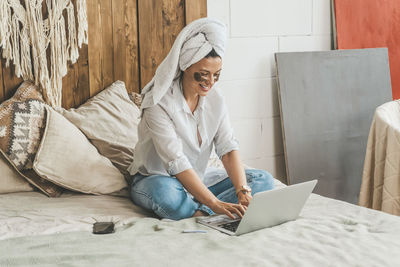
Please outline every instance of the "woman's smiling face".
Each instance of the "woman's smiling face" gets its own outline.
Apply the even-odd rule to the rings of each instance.
[[[214,84],[218,81],[221,70],[222,65],[222,61],[220,57],[207,57],[194,64],[184,71],[183,82],[185,94],[195,95],[206,96],[211,89]]]

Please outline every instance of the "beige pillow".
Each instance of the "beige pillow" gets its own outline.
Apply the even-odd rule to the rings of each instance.
[[[127,186],[126,182],[122,174],[112,164],[108,159],[99,154],[97,150],[87,139],[83,133],[64,117],[52,109],[47,107],[47,118],[45,130],[33,164],[33,170],[43,178],[56,184],[68,189],[84,193],[99,194],[109,194],[121,190]]]
[[[89,100],[76,109],[63,110],[59,110],[63,115],[83,132],[102,155],[106,157],[125,175],[127,174],[127,169],[133,160],[133,151],[138,139],[137,127],[139,122],[140,112],[139,108],[132,102],[126,90],[124,82],[117,81]]]
[[[8,161],[5,156],[4,154],[5,153],[0,150],[0,194],[7,193],[20,192],[33,191],[33,189],[30,185],[14,168]]]

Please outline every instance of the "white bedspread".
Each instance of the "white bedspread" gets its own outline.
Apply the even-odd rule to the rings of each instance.
[[[0,195],[0,237],[0,266],[51,266],[55,265],[84,266],[248,266],[400,266],[400,217],[312,194],[297,220],[237,237],[232,237],[198,224],[191,218],[175,222],[153,218],[144,218],[140,210],[130,203],[129,199],[107,196],[66,195],[58,199],[50,199],[36,193]],[[92,223],[98,220],[111,220],[117,223],[115,233],[106,235],[91,235]],[[207,229],[207,234],[182,234],[183,229]]]
[[[150,215],[142,209],[132,204],[129,198],[107,196],[109,195],[98,196],[81,194],[67,193],[58,198],[49,198],[38,192],[26,192],[22,193],[4,194],[0,195],[0,240],[15,237],[76,231],[91,231],[93,223],[100,221],[113,221],[118,228],[124,220],[130,218],[141,218]]]

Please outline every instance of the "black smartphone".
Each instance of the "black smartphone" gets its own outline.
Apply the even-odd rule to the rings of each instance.
[[[112,222],[97,222],[93,224],[93,234],[106,234],[113,233],[114,231],[114,223]]]

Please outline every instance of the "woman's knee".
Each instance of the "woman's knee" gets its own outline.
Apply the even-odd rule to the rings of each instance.
[[[170,177],[147,177],[133,187],[132,194],[137,194],[132,197],[135,203],[153,211],[160,217],[176,220],[191,217],[197,208],[194,202],[186,192],[180,182],[176,178]]]
[[[154,200],[153,209],[160,217],[176,220],[178,220],[190,217],[194,214],[197,207],[196,203],[192,199],[187,193],[184,189],[182,185],[173,185],[169,184],[166,188],[169,191],[164,191],[153,196]]]
[[[270,190],[274,188],[274,179],[272,175],[268,172],[264,170],[252,169],[247,169],[246,172],[247,183],[251,186],[253,194],[258,192]]]

